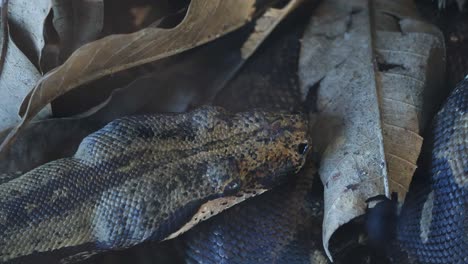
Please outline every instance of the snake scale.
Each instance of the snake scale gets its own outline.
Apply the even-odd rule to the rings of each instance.
[[[250,105],[266,102],[260,106],[291,110],[299,105],[295,89],[262,91],[254,86],[259,76],[249,76],[234,81],[252,84],[236,94],[252,94],[255,99],[242,106],[234,105],[229,89],[218,97],[220,104],[239,114],[233,114],[217,108],[205,107],[186,114],[169,116],[131,117],[116,121],[85,139],[74,157],[49,163],[0,187],[0,262],[14,258],[13,262],[22,263],[23,257],[15,257],[42,250],[66,257],[80,253],[77,257],[64,260],[78,260],[96,252],[129,247],[146,240],[163,240],[178,232],[185,223],[193,224],[211,210],[199,210],[206,202],[218,199],[220,208],[213,207],[214,214],[248,197],[286,181],[287,171],[298,171],[304,160],[305,126],[300,116],[276,113],[271,115],[275,118],[284,118],[286,129],[300,134],[294,142],[277,127],[273,129],[281,138],[269,145],[256,145],[251,137],[257,120],[251,119],[252,115],[262,115],[266,112],[245,112]],[[266,193],[248,200],[200,224],[181,237],[186,263],[329,263],[321,251],[321,218],[320,189],[314,181],[314,166],[305,166],[296,177],[289,173],[290,180]],[[422,171],[413,184],[399,219],[396,246],[403,253],[392,256],[392,263],[467,263],[467,223],[465,214],[467,202],[466,188],[468,169],[467,123],[468,81],[464,81],[457,87],[435,119],[428,149],[432,156],[428,158],[426,169]],[[184,200],[179,196],[162,202],[155,197],[142,203],[132,198],[137,190],[142,197],[154,193],[158,198],[168,194],[167,176],[176,176],[175,190],[185,188],[198,197],[185,200],[184,206],[170,202]],[[274,156],[278,144],[285,146],[278,159],[283,160],[293,157],[294,163],[286,165],[274,162],[259,164],[258,152]],[[282,56],[275,56],[278,46],[263,54],[271,59],[264,65],[253,64],[246,66],[264,68],[269,65],[281,65]],[[103,171],[101,181],[86,181],[84,173],[97,164]],[[274,87],[295,86],[294,76],[266,80]],[[207,141],[196,135],[213,135],[207,126],[220,121],[226,129]],[[187,164],[191,165],[179,171],[192,172],[189,177],[202,181],[189,186],[181,186],[188,175],[174,172]],[[241,171],[238,160],[247,158],[251,161],[249,173],[242,175],[232,175]],[[171,142],[167,145],[180,146],[176,142],[184,141],[189,152],[163,149],[163,142]],[[32,229],[54,214],[59,217],[45,229]],[[239,122],[238,128],[245,133],[245,138],[230,130],[233,118]],[[36,175],[42,170],[49,174],[57,173],[57,180],[47,180]],[[157,181],[150,180],[157,174],[143,175],[149,168],[160,168]],[[85,231],[74,237],[72,233],[67,233],[67,227],[79,227]],[[226,159],[225,153],[218,152],[220,146],[225,146],[227,150],[239,149]],[[265,168],[281,172],[273,180],[270,173],[251,173],[255,171],[265,172]],[[164,205],[169,221],[158,220],[164,210],[154,211]],[[73,241],[75,246],[62,248],[58,245],[60,241]],[[114,147],[122,147],[125,140],[131,150],[109,151]],[[215,190],[200,188],[204,179],[211,186],[216,186]],[[45,234],[53,239],[62,236],[47,247]],[[33,220],[9,215],[4,212],[15,212],[16,216],[30,215]],[[44,190],[44,195],[27,196],[37,190]],[[143,211],[152,213],[151,220],[141,215]],[[145,180],[134,187],[140,175]],[[199,121],[188,124],[179,120],[195,120]],[[97,163],[91,157],[110,162]],[[68,171],[72,177],[59,177]],[[180,159],[197,161],[176,163]],[[139,210],[145,204],[152,209]],[[76,212],[75,217],[62,212]],[[159,161],[160,157],[166,157],[166,163]],[[216,138],[235,134],[232,138]],[[298,38],[292,37],[283,41],[288,42]],[[112,157],[112,153],[118,153],[119,157]],[[148,143],[153,137],[157,142]],[[11,195],[3,195],[7,189]],[[82,209],[75,205],[85,205]],[[159,204],[146,204],[155,201]],[[17,234],[9,237],[4,234]],[[63,166],[56,163],[72,165]]]

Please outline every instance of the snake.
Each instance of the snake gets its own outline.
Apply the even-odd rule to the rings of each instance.
[[[215,107],[204,107],[185,114],[130,117],[114,121],[99,131],[85,138],[75,156],[46,164],[19,177],[2,184],[0,188],[0,262],[21,262],[49,252],[62,257],[64,262],[80,260],[98,252],[128,248],[145,241],[159,241],[178,236],[186,263],[329,263],[321,249],[321,221],[323,206],[320,200],[320,187],[317,183],[313,166],[305,166],[308,145],[304,117],[288,113],[299,104],[295,89],[262,92],[249,85],[240,94],[254,93],[254,103],[263,102],[276,110],[269,112],[246,110],[245,106],[231,105],[242,100],[232,100],[233,91],[228,89],[218,97],[218,102],[230,111]],[[401,253],[391,255],[392,263],[467,263],[466,183],[468,170],[467,124],[468,82],[463,80],[448,99],[435,118],[428,142],[431,156],[425,169],[417,175],[399,217],[395,245]],[[277,82],[277,86],[295,87],[294,78],[274,78],[268,82]],[[266,64],[273,65],[284,57],[274,55],[278,47],[262,55],[271,58]],[[268,145],[258,141],[260,133],[266,133],[264,139],[272,140],[272,133],[279,136]],[[248,82],[254,85],[258,76],[242,77],[236,82]],[[174,196],[170,197],[168,189],[170,179],[175,179]],[[195,195],[186,200],[181,199],[182,189]],[[268,163],[259,163],[265,156],[270,158]],[[158,172],[145,175],[150,169]],[[243,164],[249,168],[244,175]],[[163,147],[173,146],[177,148],[168,150]],[[284,115],[279,109],[289,109]],[[271,119],[275,119],[275,126],[271,127]],[[268,124],[259,129],[260,122]],[[279,119],[284,126],[277,127]],[[247,67],[260,67],[254,63]],[[218,126],[223,131],[214,131]]]
[[[280,183],[303,166],[308,149],[305,120],[301,115],[276,112],[252,111],[232,114],[221,108],[206,106],[184,114],[139,116],[117,119],[83,140],[74,156],[47,163],[1,185],[0,200],[0,262],[24,261],[23,257],[48,252],[63,256],[62,263],[80,260],[102,251],[124,249],[148,240],[159,241],[175,237],[199,222],[235,204],[265,191]]]

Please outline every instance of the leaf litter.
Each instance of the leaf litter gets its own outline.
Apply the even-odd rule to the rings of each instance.
[[[133,33],[111,35],[100,39],[104,26],[103,1],[83,1],[83,5],[57,0],[41,0],[40,14],[32,17],[21,15],[15,31],[28,37],[20,47],[15,46],[15,38],[2,39],[7,44],[4,68],[0,73],[0,105],[0,140],[4,139],[0,151],[4,155],[0,163],[0,172],[26,171],[50,160],[71,155],[83,137],[115,118],[129,114],[184,111],[202,104],[210,103],[278,24],[303,1],[289,1],[283,8],[267,9],[257,6],[257,1],[218,0],[214,1],[192,0],[184,19],[175,28],[157,28],[162,20]],[[421,146],[423,132],[438,103],[436,90],[441,86],[444,72],[444,50],[443,37],[438,29],[422,21],[409,1],[362,1],[329,0],[323,3],[314,13],[304,36],[299,66],[303,101],[312,91],[317,93],[318,120],[313,135],[314,142],[321,153],[320,175],[325,187],[325,216],[323,224],[323,244],[330,258],[329,240],[339,227],[364,213],[367,198],[383,194],[389,197],[392,192],[397,192],[402,203],[415,169]],[[42,109],[64,94],[101,79],[149,63],[154,64],[153,70],[114,90],[104,102],[76,116],[30,122]],[[42,76],[37,69],[45,43],[44,35],[45,19],[52,8],[55,15],[53,24],[60,38],[59,53],[63,64]],[[148,9],[138,9],[134,11],[147,17]],[[229,38],[233,36],[241,41],[233,46]],[[7,129],[20,120],[18,110],[23,118],[18,126]],[[255,29],[246,35],[248,26]],[[136,19],[138,25],[149,24]],[[11,144],[21,130],[18,140]]]

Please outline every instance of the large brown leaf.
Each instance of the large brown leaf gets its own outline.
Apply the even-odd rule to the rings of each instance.
[[[64,64],[45,75],[38,83],[35,88],[26,99],[23,104],[20,112],[23,116],[22,122],[14,129],[10,133],[0,147],[0,152],[9,145],[23,127],[46,105],[59,96],[83,84],[107,75],[126,69],[163,58],[186,50],[210,41],[247,23],[255,15],[255,0],[238,1],[234,0],[193,0],[190,5],[185,19],[176,27],[172,29],[163,29],[150,27],[131,34],[109,36],[86,45],[75,51]]]
[[[365,212],[366,199],[383,194],[389,197],[391,192],[397,192],[401,202],[403,200],[415,169],[422,142],[421,133],[432,110],[433,103],[427,100],[434,89],[440,87],[444,74],[444,50],[443,37],[438,30],[420,20],[411,1],[398,1],[330,0],[323,3],[318,9],[304,37],[300,65],[300,75],[305,98],[310,87],[318,87],[317,102],[320,114],[316,126],[314,140],[322,152],[320,175],[325,187],[325,207],[323,237],[324,245],[327,252],[330,238],[339,227]]]

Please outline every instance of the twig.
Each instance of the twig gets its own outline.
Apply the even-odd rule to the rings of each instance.
[[[4,66],[6,62],[6,58],[8,46],[9,38],[8,16],[8,4],[9,0],[2,0],[1,11],[1,15],[0,13],[1,18],[0,22],[2,27],[3,35],[3,39],[1,44],[2,44],[0,56],[0,76],[1,76]]]

